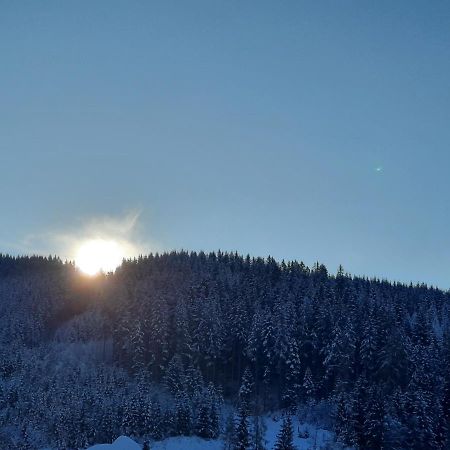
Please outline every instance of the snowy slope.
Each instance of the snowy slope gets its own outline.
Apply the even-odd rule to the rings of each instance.
[[[223,442],[220,440],[206,440],[196,437],[173,437],[164,440],[160,442],[156,442],[152,444],[151,449],[154,450],[219,450],[223,449]]]
[[[125,436],[121,436],[115,440],[112,444],[100,444],[92,446],[87,450],[141,450],[141,446],[131,439]]]
[[[329,431],[317,428],[309,424],[300,424],[296,418],[293,418],[294,442],[297,450],[311,450],[315,449],[320,450],[333,443],[333,434]],[[223,447],[223,440],[205,440],[194,436],[188,437],[182,436],[180,437],[173,437],[160,441],[151,443],[151,450],[221,450]],[[141,450],[142,447],[129,438],[122,436],[116,440],[113,444],[102,444],[91,447],[87,450]],[[266,446],[269,450],[273,449],[282,421],[278,415],[265,417],[265,422],[267,427],[266,434]],[[304,435],[309,437],[299,438],[299,430]],[[341,447],[335,444],[333,448],[337,449]]]
[[[326,430],[319,429],[309,424],[300,424],[297,419],[293,416],[292,421],[294,433],[294,444],[298,450],[305,450],[320,449],[325,447],[327,443],[333,443],[333,433]],[[275,445],[278,433],[281,427],[282,421],[279,415],[275,415],[273,416],[269,416],[265,418],[265,423],[267,428],[265,436],[268,449],[272,449]],[[299,438],[299,431],[301,431],[303,436],[306,431],[310,437],[307,438]]]

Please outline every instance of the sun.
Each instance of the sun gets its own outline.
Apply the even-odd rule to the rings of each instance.
[[[123,247],[116,240],[96,239],[93,239],[82,242],[76,253],[75,260],[75,264],[83,273],[90,275],[95,275],[101,272],[105,273],[114,271],[122,262],[125,256]]]

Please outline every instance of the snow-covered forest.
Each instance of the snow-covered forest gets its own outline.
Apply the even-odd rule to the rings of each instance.
[[[196,436],[206,439],[221,438],[226,449],[262,449],[266,447],[264,415],[278,411],[285,435],[277,441],[277,450],[289,449],[290,433],[298,434],[299,429],[288,424],[311,421],[334,434],[334,447],[345,446],[362,449],[450,449],[450,294],[424,285],[407,285],[374,279],[352,277],[341,270],[331,275],[320,263],[310,268],[299,262],[280,263],[271,258],[249,258],[235,254],[174,252],[127,261],[113,274],[87,278],[72,265],[56,258],[28,257],[24,258],[0,257],[0,449],[76,449],[114,441],[120,434],[151,443],[173,436]]]

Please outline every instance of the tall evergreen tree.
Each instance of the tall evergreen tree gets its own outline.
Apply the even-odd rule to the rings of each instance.
[[[290,415],[284,417],[282,425],[277,437],[276,443],[273,450],[295,450],[293,439],[293,434],[292,421]]]
[[[184,395],[180,395],[177,400],[176,406],[175,417],[175,426],[176,434],[180,435],[187,436],[191,435],[192,431],[192,417],[188,398]]]
[[[245,405],[240,408],[237,424],[235,428],[235,434],[233,450],[249,450],[251,445],[250,439],[247,408]]]

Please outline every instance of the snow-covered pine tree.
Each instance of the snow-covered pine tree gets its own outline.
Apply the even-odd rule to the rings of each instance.
[[[313,381],[312,374],[310,367],[308,366],[305,371],[305,372],[303,380],[303,387],[305,398],[308,400],[314,399],[315,395],[315,386]]]
[[[168,333],[169,329],[168,324],[168,315],[167,302],[161,294],[154,295],[151,302],[149,302],[150,308],[146,332],[148,336],[147,338],[148,346],[147,351],[150,355],[148,359],[153,361],[152,370],[154,379],[159,380],[167,364],[169,355],[169,346],[168,342],[169,338]]]
[[[122,420],[122,433],[128,436],[138,436],[138,430],[139,426],[138,421],[140,420],[138,408],[138,399],[135,395],[129,399],[124,406]]]
[[[131,337],[132,359],[132,369],[134,373],[138,374],[142,372],[145,366],[144,353],[145,352],[144,345],[144,335],[140,320],[138,320],[134,326],[132,330]]]
[[[148,432],[151,437],[156,440],[160,440],[164,434],[163,415],[161,409],[159,401],[155,400],[150,404],[150,410],[148,415],[149,417],[149,422],[147,425],[146,432]]]
[[[200,407],[196,423],[195,431],[198,436],[207,439],[212,438],[211,422],[210,417],[210,411],[209,406],[205,401]]]
[[[252,372],[247,366],[242,377],[241,384],[239,391],[239,399],[241,404],[245,404],[248,407],[250,407],[252,403],[254,390],[254,380]]]
[[[283,419],[282,425],[277,437],[276,443],[273,450],[296,450],[293,441],[293,434],[292,421],[290,415],[286,415]]]
[[[285,372],[285,386],[283,394],[283,407],[291,409],[295,409],[300,399],[301,391],[301,367],[300,354],[297,342],[295,338],[291,337],[288,342],[288,349],[285,364],[286,365]]]
[[[362,369],[367,379],[373,379],[378,369],[378,361],[379,363],[378,355],[380,350],[379,345],[380,338],[379,331],[379,325],[375,317],[373,305],[369,304],[366,318],[363,318],[364,322],[362,330],[362,339],[359,351]]]
[[[340,442],[346,446],[353,446],[356,442],[355,432],[354,428],[353,419],[353,413],[351,403],[348,397],[345,393],[340,393],[337,398],[337,403],[336,410],[334,415],[335,423],[335,431],[338,438]]]
[[[164,386],[168,389],[170,393],[176,396],[180,395],[181,393],[185,391],[186,378],[185,371],[183,364],[182,359],[179,354],[175,354],[170,361],[164,375],[163,382]]]
[[[201,370],[197,367],[191,362],[187,368],[185,374],[185,387],[187,394],[192,397],[201,395],[204,387],[204,382]]]
[[[176,411],[177,410],[173,411],[169,409],[166,409],[162,414],[162,419],[160,428],[162,435],[162,436],[171,435],[179,435],[177,428]]]
[[[177,435],[189,436],[192,432],[192,419],[191,410],[189,404],[189,400],[186,395],[179,395],[176,402],[175,419],[175,431]]]
[[[241,405],[239,412],[237,423],[235,429],[235,433],[233,446],[233,450],[250,450],[250,440],[248,418],[247,405]]]
[[[220,421],[219,414],[220,408],[223,402],[221,392],[214,387],[213,383],[209,383],[207,391],[207,395],[209,411],[210,423],[210,438],[217,438],[220,433]]]

